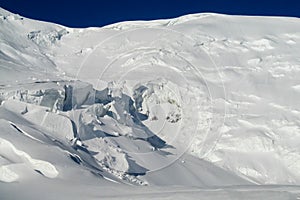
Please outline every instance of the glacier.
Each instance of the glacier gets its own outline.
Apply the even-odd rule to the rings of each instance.
[[[99,28],[70,28],[56,24],[28,19],[0,8],[0,170],[0,195],[2,199],[173,199],[300,199],[300,60],[298,54],[300,50],[300,22],[298,18],[282,17],[234,16],[210,13],[192,14],[173,19],[163,20],[122,22]]]

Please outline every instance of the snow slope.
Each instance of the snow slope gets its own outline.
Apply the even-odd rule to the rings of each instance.
[[[208,199],[295,199],[299,196],[300,172],[300,102],[300,61],[298,54],[300,47],[300,20],[295,18],[232,16],[208,13],[190,15],[168,20],[123,22],[100,28],[74,29],[54,24],[27,19],[0,8],[0,148],[0,195],[5,199],[37,199],[42,198],[55,199],[133,198],[168,198],[189,199],[201,197]]]

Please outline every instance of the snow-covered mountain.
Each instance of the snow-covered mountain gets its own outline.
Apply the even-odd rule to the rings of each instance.
[[[168,198],[187,199],[203,197],[209,199],[269,199],[296,199],[299,193],[300,175],[300,72],[300,20],[296,18],[233,16],[208,13],[189,15],[167,20],[123,22],[99,28],[75,29],[55,24],[27,19],[0,8],[0,193],[1,199],[58,199],[137,198]]]

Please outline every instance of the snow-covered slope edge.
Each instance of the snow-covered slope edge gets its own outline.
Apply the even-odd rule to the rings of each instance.
[[[296,18],[281,18],[229,16],[209,13],[185,16],[176,19],[147,22],[124,22],[100,28],[73,29],[53,24],[31,20],[6,12],[2,8],[0,21],[1,25],[0,37],[1,97],[0,116],[1,120],[0,151],[0,181],[7,182],[31,183],[35,181],[49,184],[47,177],[59,184],[80,179],[82,184],[115,185],[104,180],[141,185],[179,185],[205,187],[214,186],[260,184],[281,184],[296,185],[300,183],[299,114],[299,77],[300,62],[298,58],[300,34],[300,21]]]

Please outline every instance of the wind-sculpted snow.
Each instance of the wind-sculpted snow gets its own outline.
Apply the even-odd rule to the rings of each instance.
[[[0,145],[1,143],[0,153],[1,157],[11,163],[4,165],[1,166],[0,175],[1,173],[0,180],[0,181],[9,182],[15,181],[18,179],[18,175],[14,171],[10,169],[10,166],[16,165],[20,165],[23,163],[39,173],[40,173],[45,176],[51,178],[55,178],[58,174],[58,172],[54,166],[48,162],[31,158],[28,154],[15,148],[10,142],[4,139],[0,138]]]
[[[83,199],[79,192],[84,191],[84,199],[105,198],[155,198],[175,197],[179,199],[203,197],[209,199],[242,199],[244,194],[251,199],[296,199],[299,193],[300,173],[299,125],[300,119],[300,96],[299,89],[300,61],[297,56],[300,49],[300,20],[295,18],[253,17],[231,16],[208,13],[189,15],[169,20],[123,22],[100,28],[74,29],[48,23],[30,20],[0,9],[0,176],[0,193],[11,199],[18,199],[22,196],[10,192],[16,189],[15,181],[28,199],[41,197],[35,193],[33,188],[53,191],[53,195],[44,198]],[[128,185],[143,185],[148,187],[137,187]],[[156,186],[163,186],[166,191]]]

